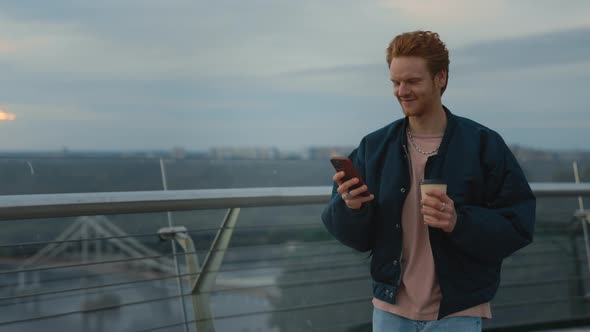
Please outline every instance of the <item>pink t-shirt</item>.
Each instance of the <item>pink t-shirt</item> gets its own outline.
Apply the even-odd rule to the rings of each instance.
[[[402,281],[397,293],[395,305],[373,298],[374,307],[412,320],[437,320],[439,308],[442,296],[436,275],[432,251],[429,239],[428,226],[424,224],[423,217],[420,211],[421,205],[420,181],[424,178],[424,169],[428,156],[420,153],[413,147],[408,136],[408,149],[412,165],[411,176],[411,187],[402,209],[403,243],[403,252],[401,265],[402,269]],[[446,317],[463,316],[469,316],[487,318],[491,318],[491,309],[489,303],[485,303],[450,315]],[[419,136],[413,135],[414,143],[423,151],[433,151],[439,146],[442,139],[442,136]]]

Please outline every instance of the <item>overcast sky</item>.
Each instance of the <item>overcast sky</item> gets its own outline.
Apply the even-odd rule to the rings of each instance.
[[[401,108],[393,96],[383,52],[392,38],[402,32],[426,28],[440,33],[451,54],[450,81],[442,101],[456,114],[469,117],[500,132],[509,144],[552,149],[590,149],[590,112],[588,100],[590,81],[590,1],[502,0],[491,1],[455,0],[440,1],[354,0],[233,0],[200,1],[180,0],[113,0],[91,1],[59,0],[45,1],[19,0],[0,2],[0,151],[69,149],[76,150],[112,150],[167,149],[178,146],[191,150],[203,150],[213,146],[275,146],[289,151],[316,145],[356,145],[363,136],[402,116]]]

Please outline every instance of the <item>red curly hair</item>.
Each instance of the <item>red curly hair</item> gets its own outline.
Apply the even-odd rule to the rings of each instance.
[[[431,31],[416,31],[403,33],[395,37],[390,43],[386,51],[386,60],[389,67],[394,57],[409,56],[414,56],[422,58],[426,60],[429,71],[432,77],[444,70],[446,73],[446,84],[441,90],[441,95],[443,94],[448,83],[449,71],[449,54],[445,44],[441,41],[438,34]]]

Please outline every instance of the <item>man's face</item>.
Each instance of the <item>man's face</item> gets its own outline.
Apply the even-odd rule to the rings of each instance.
[[[441,87],[445,85],[446,73],[442,72],[438,74],[433,78],[428,70],[426,60],[419,57],[394,57],[391,63],[390,70],[390,76],[394,86],[394,94],[400,103],[403,111],[406,116],[421,116],[434,111],[440,102]]]

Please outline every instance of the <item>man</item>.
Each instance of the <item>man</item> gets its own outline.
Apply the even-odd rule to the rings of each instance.
[[[440,101],[447,86],[449,69],[448,50],[437,34],[429,31],[418,31],[397,35],[390,44],[386,56],[395,95],[406,117],[366,136],[350,156],[367,186],[350,190],[359,181],[355,179],[343,182],[344,172],[336,173],[333,178],[335,184],[332,198],[322,215],[323,222],[332,235],[344,244],[360,251],[372,251],[371,272],[373,280],[373,331],[481,331],[481,318],[491,318],[490,302],[498,289],[502,260],[532,241],[535,217],[535,198],[519,165],[499,134],[473,121],[453,114]],[[442,179],[447,185],[447,192],[430,189],[421,200],[420,183],[424,179]],[[367,198],[359,195],[366,191],[372,193]]]

